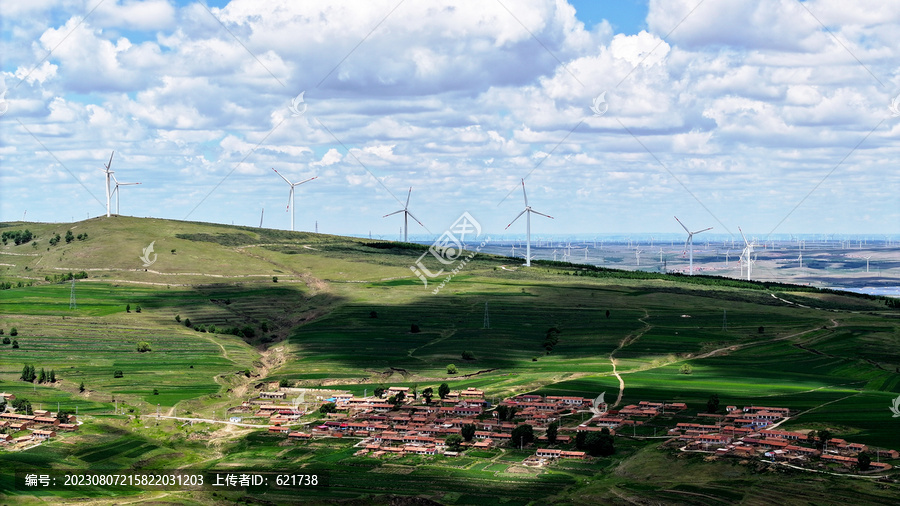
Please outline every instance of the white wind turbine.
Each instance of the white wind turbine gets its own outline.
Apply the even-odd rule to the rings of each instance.
[[[747,269],[747,280],[750,281],[751,279],[752,263],[750,256],[753,251],[753,245],[749,242],[747,240],[742,231],[740,227],[738,227],[742,237],[745,243],[745,247],[742,253],[742,258],[746,257]]]
[[[113,150],[109,162],[105,165],[105,169],[100,169],[106,173],[106,202],[107,212],[106,216],[110,218],[110,207],[111,191],[110,186],[111,184],[110,179],[114,172],[111,169],[111,164],[114,154]]]
[[[640,265],[640,254],[644,251],[640,249],[636,249],[635,252],[636,259],[636,263],[639,268]]]
[[[273,172],[274,171],[286,182],[290,185],[289,202],[286,211],[291,211],[291,231],[294,231],[294,189],[295,187],[315,179],[317,178],[317,176],[295,183],[293,183],[290,181],[283,175],[273,168]]]
[[[400,213],[404,213],[404,222],[403,241],[408,243],[408,218],[411,217],[421,226],[425,228],[423,224],[410,212],[408,208],[411,195],[412,187],[410,187],[406,203],[403,209],[393,212],[384,216],[385,217],[391,216]]]
[[[866,259],[866,273],[869,273],[869,259],[870,259],[872,255],[868,256],[864,257],[862,257]]]
[[[506,228],[507,229],[524,214],[526,214],[526,251],[525,266],[531,266],[530,241],[530,215],[533,213],[553,219],[553,217],[536,211],[534,210],[528,205],[527,194],[525,190],[524,179],[522,179],[522,184],[525,207],[523,211],[518,214]]]
[[[117,215],[121,214],[120,213],[119,208],[119,196],[120,192],[119,187],[121,186],[136,185],[142,184],[140,182],[136,183],[120,183],[116,178],[112,172],[111,172],[115,185],[113,192],[116,196],[116,205]]]
[[[692,275],[693,273],[693,236],[702,232],[707,231],[712,229],[712,227],[693,232],[690,231],[676,216],[675,218],[688,234],[688,237],[685,243],[685,247],[688,248],[688,246],[690,251],[689,270],[689,274]]]
[[[798,259],[799,263],[799,267],[802,268],[802,249],[799,249],[799,254]]]

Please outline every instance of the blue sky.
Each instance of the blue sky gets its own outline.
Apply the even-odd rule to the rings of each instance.
[[[265,227],[289,229],[288,187],[271,168],[293,179],[319,178],[296,188],[296,229],[343,234],[397,234],[402,219],[382,216],[397,209],[413,186],[410,208],[426,227],[411,226],[410,234],[438,236],[465,210],[480,221],[487,233],[498,235],[523,207],[520,180],[526,180],[530,205],[556,219],[535,218],[535,235],[681,233],[673,214],[697,228],[712,226],[718,234],[737,235],[737,226],[759,237],[789,233],[900,234],[900,173],[895,170],[900,130],[900,4],[868,0],[848,4],[834,0],[734,2],[726,0],[519,1],[401,2],[392,0],[315,2],[231,0],[206,3],[162,0],[44,0],[32,2],[1,1],[3,55],[0,83],[6,109],[0,118],[0,220],[61,221],[106,214],[103,165],[115,149],[113,169],[120,181],[143,183],[122,189],[121,214],[254,225],[265,208]],[[506,233],[525,233],[519,222]]]

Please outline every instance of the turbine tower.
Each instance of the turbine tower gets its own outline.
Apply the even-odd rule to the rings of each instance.
[[[119,187],[121,186],[134,185],[138,185],[142,183],[119,183],[115,176],[113,172],[109,172],[112,176],[114,183],[115,183],[113,192],[116,196],[116,205],[117,215],[121,214],[120,213],[119,208],[119,193],[120,195]]]
[[[636,263],[639,268],[640,265],[640,254],[644,251],[640,249],[636,249],[635,252],[636,259]]]
[[[675,218],[688,234],[688,237],[685,243],[685,248],[689,248],[689,253],[690,257],[689,262],[689,274],[692,275],[693,273],[693,236],[702,232],[707,231],[712,229],[712,227],[693,232],[690,231],[676,216]]]
[[[404,220],[403,241],[408,243],[408,218],[411,217],[424,228],[425,228],[423,224],[408,210],[409,203],[411,195],[412,187],[410,187],[406,203],[403,209],[390,213],[382,217],[387,217],[396,214],[400,213],[404,213]]]
[[[528,204],[527,198],[527,194],[525,190],[524,179],[522,179],[522,184],[525,207],[523,211],[518,214],[506,228],[507,229],[524,214],[526,214],[526,261],[525,266],[531,266],[530,241],[530,215],[533,213],[553,219],[553,217],[533,210]]]
[[[317,178],[317,176],[295,183],[293,183],[290,181],[283,175],[273,168],[273,172],[274,171],[286,182],[290,185],[289,202],[286,211],[291,211],[291,231],[294,231],[294,189],[295,187],[315,179]]]
[[[752,263],[750,256],[753,251],[753,245],[749,242],[747,240],[742,231],[740,227],[738,227],[742,237],[745,243],[745,247],[742,253],[742,258],[746,257],[747,267],[747,280],[750,281],[751,279]]]
[[[109,162],[105,165],[105,169],[100,169],[105,172],[106,176],[106,183],[105,187],[106,193],[106,202],[107,212],[106,216],[111,217],[110,210],[111,191],[110,186],[111,184],[110,179],[114,172],[111,169],[111,164],[114,154],[114,150],[110,157]]]
[[[869,273],[869,260],[872,256],[873,255],[868,255],[870,256],[862,257],[866,259],[866,273]]]

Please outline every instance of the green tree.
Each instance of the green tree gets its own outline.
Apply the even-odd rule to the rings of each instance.
[[[826,446],[828,441],[832,439],[833,435],[831,431],[827,429],[820,429],[817,433],[818,440],[816,446],[821,449]]]
[[[396,399],[392,402],[396,405],[399,405],[403,403],[406,397],[405,393],[401,391],[400,391],[393,397]]]
[[[49,374],[48,377],[50,383],[55,383],[56,381],[56,379],[55,370],[51,369]]]
[[[141,353],[146,352],[150,352],[151,350],[151,346],[149,342],[145,341],[141,341],[137,343],[136,347],[137,351]]]
[[[416,324],[411,324],[410,331],[410,333],[418,333],[421,331],[419,326]]]
[[[44,368],[41,368],[40,372],[38,376],[38,383],[45,383],[47,380],[47,375]]]
[[[335,403],[327,403],[320,406],[320,407],[318,411],[323,414],[328,413],[332,413],[336,412],[336,407]]]
[[[443,383],[439,386],[438,393],[440,398],[443,399],[450,393],[450,388],[448,384],[447,383]]]
[[[282,388],[290,387],[290,382],[289,380],[285,378],[281,378],[279,381],[279,387]]]
[[[720,402],[717,394],[713,394],[709,399],[707,403],[707,412],[712,414],[717,412],[719,407]]]
[[[461,434],[465,441],[470,442],[474,436],[476,431],[476,426],[473,424],[464,424],[461,428]]]
[[[18,335],[18,331],[16,327],[12,327],[10,331],[10,336],[12,336],[14,337]]]
[[[470,351],[464,351],[461,356],[463,360],[472,361],[470,360],[475,360],[475,358],[474,354]]]
[[[124,375],[123,371],[121,370],[115,370],[114,373],[114,378],[122,378]]]
[[[189,318],[185,318],[184,321],[184,325],[189,328],[192,328],[191,322]]]
[[[33,382],[36,377],[34,367],[30,365],[26,364],[23,368],[22,373],[20,377],[23,381],[29,382]]]
[[[456,434],[452,434],[445,439],[445,443],[449,450],[454,451],[459,451],[461,447],[463,440],[462,436]]]
[[[65,237],[66,243],[70,243],[75,239],[74,235],[71,230],[68,230],[66,233]]]
[[[13,400],[11,404],[14,410],[21,414],[32,415],[33,413],[32,406],[30,402],[27,398],[21,397]]]
[[[534,439],[534,434],[533,427],[528,424],[519,424],[512,432],[511,438],[512,442],[515,447],[522,447],[531,443]]]
[[[154,388],[152,392],[152,395],[159,395],[159,392],[157,388]]]
[[[377,398],[381,398],[385,392],[385,388],[381,386],[379,386],[374,389],[374,394]]]
[[[275,276],[274,275],[272,279],[273,283],[277,283],[278,282],[278,278],[279,277]]]
[[[584,442],[585,449],[593,456],[607,456],[611,455],[615,452],[613,438],[608,429],[604,428],[600,433],[592,432],[587,435]]]
[[[860,471],[865,471],[869,470],[871,462],[871,458],[866,452],[862,452],[857,455],[857,464]]]
[[[181,321],[181,319],[180,315],[176,315],[175,317],[175,321],[180,323]]]
[[[10,344],[11,342],[10,338],[6,336],[4,336],[2,342],[4,344]]]
[[[555,444],[557,439],[558,429],[558,423],[553,423],[548,426],[546,433],[547,441],[551,444]]]
[[[83,381],[82,381],[79,386],[79,392],[83,393],[85,390],[85,385]]]
[[[17,340],[13,340],[12,343],[12,347],[13,349],[17,349],[19,348],[19,344]]]
[[[422,392],[422,396],[425,398],[426,404],[430,404],[433,396],[433,388],[431,387],[426,387]]]
[[[458,370],[455,364],[448,364],[447,367],[447,373],[451,375],[457,374]]]
[[[130,313],[131,308],[130,304],[127,304],[126,307],[126,312],[129,313]]]
[[[577,431],[575,439],[575,444],[576,448],[581,449],[585,449],[586,438],[588,433],[584,431]]]
[[[680,367],[679,373],[683,374],[688,375],[692,374],[693,370],[691,365],[686,363]]]
[[[136,308],[136,313],[141,313],[142,309],[143,308],[139,305],[137,305]]]
[[[56,413],[56,418],[62,423],[67,423],[70,415],[74,415],[76,410],[68,409],[61,409]]]

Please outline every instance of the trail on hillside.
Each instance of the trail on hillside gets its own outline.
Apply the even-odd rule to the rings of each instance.
[[[620,342],[617,348],[610,353],[609,358],[613,369],[612,373],[617,379],[619,383],[619,392],[616,401],[611,407],[616,408],[621,402],[624,394],[625,386],[624,380],[617,370],[617,364],[614,356],[616,352],[633,343],[651,329],[653,327],[645,321],[649,316],[649,312],[644,308],[644,316],[637,320],[641,322],[645,325],[645,328],[633,334],[625,336]]]

